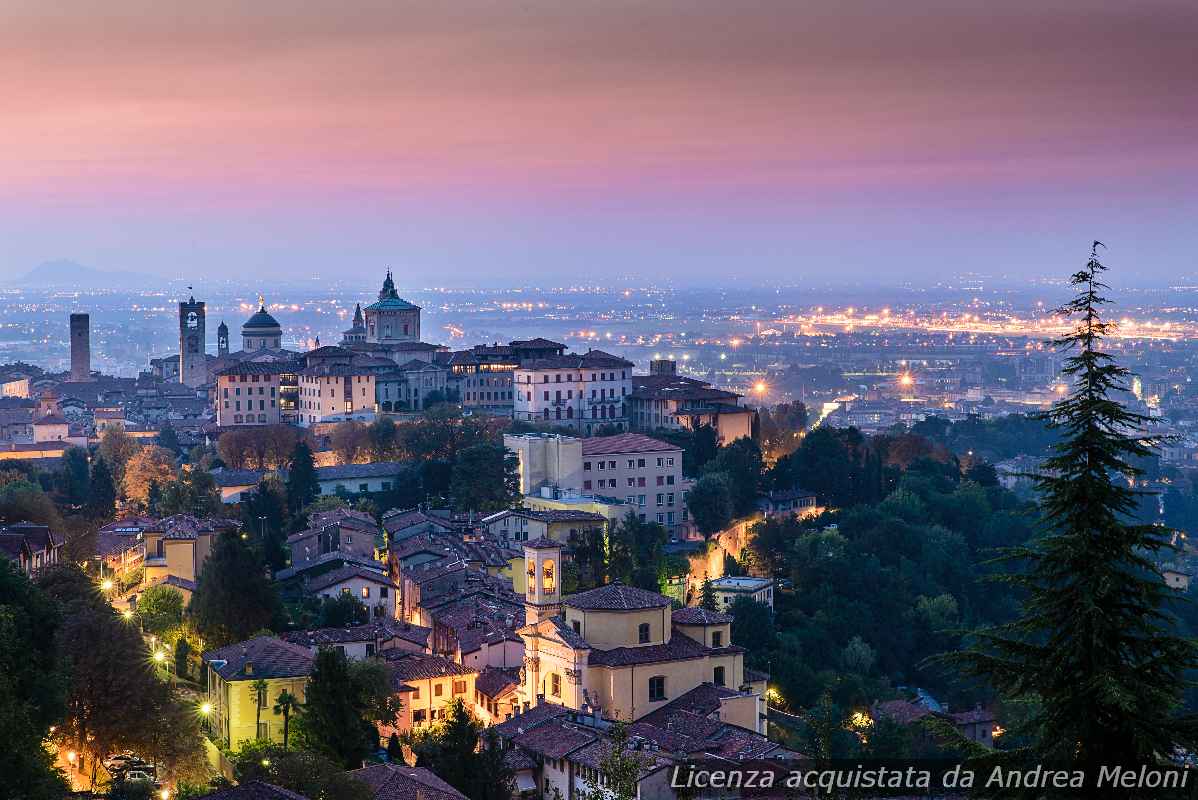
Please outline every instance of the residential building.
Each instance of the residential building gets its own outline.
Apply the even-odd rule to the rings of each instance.
[[[593,492],[624,499],[642,521],[657,522],[671,530],[687,520],[684,498],[688,486],[684,486],[682,474],[682,448],[638,433],[626,433],[613,436],[587,438],[582,443],[582,487],[584,494]]]
[[[294,374],[296,367],[289,362],[265,362],[243,361],[216,372],[216,422],[219,427],[247,425],[276,425],[282,423],[281,394],[281,379],[284,374]]]
[[[261,636],[246,641],[204,652],[202,658],[208,668],[207,700],[211,707],[210,729],[226,747],[237,748],[241,742],[259,739],[279,743],[283,741],[284,717],[273,710],[281,691],[288,691],[301,705],[306,699],[306,688],[314,658],[307,648],[270,636]],[[255,687],[255,682],[265,680],[266,688],[262,691]]]
[[[466,796],[427,769],[419,767],[411,767],[401,763],[370,764],[371,765],[345,773],[351,778],[367,786],[373,800],[467,800]]]
[[[759,495],[757,502],[758,509],[766,516],[782,516],[797,515],[801,517],[811,516],[820,512],[816,493],[801,489],[791,489],[789,490],[777,490]]]
[[[549,487],[569,492],[582,492],[582,440],[574,437],[543,433],[505,434],[503,440],[505,448],[516,455],[521,495],[539,494],[542,488]]]
[[[369,514],[346,509],[338,509],[334,511],[315,515],[309,520],[309,527],[288,537],[286,541],[291,554],[291,566],[296,567],[310,563],[326,554],[336,552],[369,560],[374,558],[378,526]]]
[[[349,563],[341,567],[307,579],[305,590],[308,594],[326,598],[335,599],[344,593],[359,599],[367,608],[372,618],[395,618],[397,614],[398,585],[384,573],[357,563]]]
[[[717,607],[723,609],[730,607],[739,597],[747,597],[772,609],[774,605],[773,579],[745,576],[725,576],[711,581],[711,587],[715,596]]]
[[[284,640],[307,648],[314,655],[321,646],[337,650],[352,660],[362,660],[377,656],[384,651],[393,649],[414,652],[426,652],[431,629],[390,618],[383,617],[364,624],[345,627],[288,632],[281,635]]]
[[[513,407],[513,418],[520,421],[539,422],[570,427],[588,436],[601,426],[610,426],[624,431],[628,424],[627,398],[632,389],[631,375],[633,364],[628,360],[595,349],[583,354],[572,354],[532,359],[522,363],[513,373],[515,396]]]
[[[350,464],[316,468],[316,475],[322,495],[347,495],[391,491],[401,479],[406,479],[411,473],[410,465],[405,462],[378,462],[370,464]]]
[[[751,436],[755,411],[741,405],[741,396],[733,392],[713,388],[710,383],[665,371],[655,374],[633,376],[629,402],[632,428],[648,432],[656,429],[677,430],[694,430],[702,426],[709,426],[715,429],[720,444],[727,444],[739,438]]]
[[[9,558],[26,575],[33,576],[46,567],[60,562],[62,558],[62,549],[65,541],[61,535],[51,530],[48,526],[27,522],[22,522],[0,526],[0,554]]]
[[[216,537],[225,531],[236,529],[238,525],[235,521],[224,519],[204,519],[184,514],[179,514],[159,520],[143,532],[145,559],[143,585],[148,586],[160,582],[171,575],[193,582],[197,580],[203,564],[212,552]]]
[[[399,650],[387,650],[382,653],[394,691],[401,696],[401,707],[394,725],[379,725],[380,742],[385,743],[392,732],[399,733],[433,724],[444,717],[448,706],[455,698],[469,704],[473,701],[477,671],[442,656]]]
[[[323,363],[308,366],[298,372],[298,387],[297,410],[300,425],[307,427],[332,418],[364,413],[373,414],[376,407],[375,373],[369,368],[342,364]]]
[[[431,396],[444,402],[446,397],[448,370],[442,366],[419,359],[412,359],[375,376],[378,408],[386,412],[419,411],[426,407],[426,399]]]
[[[504,546],[547,537],[564,545],[572,545],[593,536],[603,537],[607,529],[607,518],[598,513],[574,510],[557,510],[549,511],[525,509],[510,509],[484,517],[481,521],[482,526]]]

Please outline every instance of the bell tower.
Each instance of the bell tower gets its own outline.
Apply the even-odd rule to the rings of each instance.
[[[229,355],[229,344],[228,340],[229,334],[228,326],[222,321],[218,327],[217,332],[217,346],[218,356],[223,357]]]
[[[561,599],[560,588],[561,544],[545,536],[524,544],[524,553],[527,584],[525,606],[526,625],[534,625],[542,620],[558,616],[561,612]]]
[[[179,302],[179,341],[180,345],[179,382],[193,388],[198,387],[208,382],[208,372],[205,349],[205,303],[197,300],[192,296],[185,302]]]

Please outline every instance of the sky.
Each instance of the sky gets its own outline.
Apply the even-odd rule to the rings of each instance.
[[[533,285],[786,285],[932,283],[974,273],[1023,279],[1066,274],[1081,263],[1095,237],[1109,244],[1107,261],[1121,283],[1168,284],[1196,274],[1198,191],[1198,4],[1190,0],[902,0],[423,0],[210,0],[195,4],[151,0],[0,1],[0,278],[23,274],[41,261],[66,258],[95,267],[196,280],[356,280],[393,268],[401,287]]]

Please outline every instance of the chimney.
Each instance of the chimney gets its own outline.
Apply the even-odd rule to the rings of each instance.
[[[83,313],[70,314],[70,340],[71,364],[70,381],[74,383],[87,382],[91,380],[90,367],[90,315]]]

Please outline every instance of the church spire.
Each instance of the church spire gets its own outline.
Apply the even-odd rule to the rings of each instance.
[[[398,299],[398,294],[392,276],[392,272],[388,269],[386,273],[386,277],[378,296],[379,300],[394,299]]]
[[[356,304],[355,313],[353,319],[353,326],[356,328],[360,328],[364,327],[363,315],[360,303]]]

